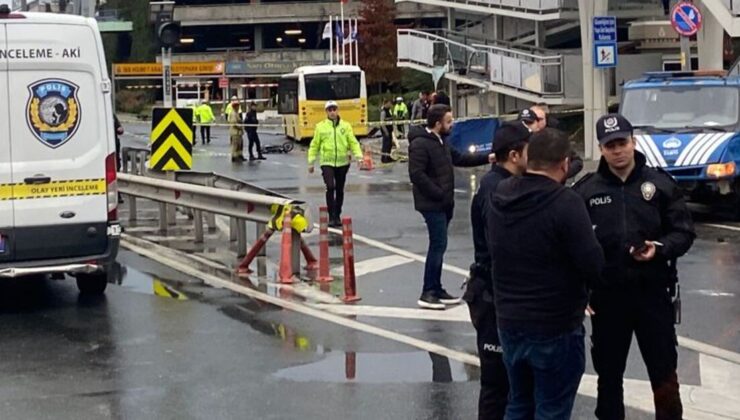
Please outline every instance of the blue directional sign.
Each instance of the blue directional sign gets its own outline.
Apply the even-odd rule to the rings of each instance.
[[[616,17],[608,16],[598,16],[593,18],[593,35],[594,43],[608,42],[613,43],[617,43],[617,26]]]
[[[594,67],[599,68],[605,68],[616,67],[617,63],[617,25],[616,18],[612,16],[596,16],[593,20],[593,59]]]
[[[696,34],[702,26],[702,15],[698,8],[693,4],[685,1],[679,3],[673,8],[670,16],[671,18],[671,23],[675,31],[681,36],[690,37]]]

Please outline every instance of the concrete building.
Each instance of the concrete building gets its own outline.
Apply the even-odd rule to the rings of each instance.
[[[224,75],[229,81],[229,95],[236,93],[241,97],[266,99],[271,97],[274,89],[271,85],[283,74],[292,72],[295,68],[304,65],[325,64],[329,62],[329,41],[322,38],[323,29],[330,17],[340,15],[340,3],[335,0],[304,1],[296,0],[290,3],[268,0],[177,0],[174,12],[174,19],[181,22],[182,30],[181,44],[173,49],[173,61],[207,61],[224,63]],[[412,3],[397,4],[396,20],[399,25],[412,26],[438,27],[444,20],[444,11],[441,7]],[[344,17],[358,17],[361,1],[351,1],[344,5]],[[218,89],[214,79],[212,93],[216,99],[227,92]]]
[[[589,20],[584,21],[582,0],[396,0],[397,4],[414,3],[444,7],[447,15],[446,28],[436,31],[402,29],[398,31],[398,65],[443,76],[440,87],[450,91],[460,114],[495,114],[511,112],[536,102],[544,102],[554,106],[579,107],[584,104],[584,72],[586,68],[581,40],[589,37],[591,25]],[[618,24],[619,60],[617,68],[605,71],[606,96],[614,102],[617,98],[620,83],[649,70],[674,69],[679,57],[678,38],[668,22],[667,12],[668,0],[597,0],[604,10],[597,14],[615,16]],[[740,0],[696,0],[706,20],[695,44],[694,66],[701,64],[702,68],[721,68],[724,30],[731,36],[740,35]]]

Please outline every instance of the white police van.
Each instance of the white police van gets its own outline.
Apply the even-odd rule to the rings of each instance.
[[[41,13],[11,13],[6,6],[0,6],[0,279],[38,274],[68,274],[76,277],[81,293],[100,294],[105,290],[108,271],[116,257],[120,232],[117,216],[117,197],[115,140],[111,99],[111,84],[108,77],[101,38],[95,20],[76,16]]]

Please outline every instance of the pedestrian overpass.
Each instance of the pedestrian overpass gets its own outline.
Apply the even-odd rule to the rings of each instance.
[[[521,44],[512,44],[445,30],[426,30],[398,29],[398,66],[410,68],[433,75],[437,74],[456,83],[475,86],[494,92],[532,102],[543,102],[553,105],[576,105],[582,103],[582,62],[579,50],[548,50]]]

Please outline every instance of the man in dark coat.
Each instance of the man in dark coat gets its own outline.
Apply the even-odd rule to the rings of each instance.
[[[415,209],[423,215],[429,234],[429,246],[426,259],[422,294],[417,303],[420,307],[428,309],[445,309],[445,304],[458,304],[460,299],[449,295],[441,285],[441,277],[444,255],[447,245],[447,229],[453,214],[454,202],[454,166],[480,166],[489,162],[489,156],[483,155],[462,154],[449,146],[445,139],[451,129],[453,120],[450,107],[445,105],[433,105],[428,111],[426,127],[409,130],[409,173],[412,184]]]

